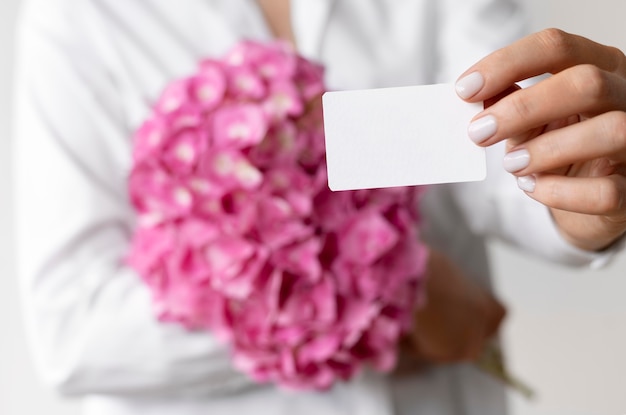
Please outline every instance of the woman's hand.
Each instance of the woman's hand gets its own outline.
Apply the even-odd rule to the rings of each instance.
[[[404,346],[415,357],[422,361],[439,362],[469,361],[478,358],[486,343],[496,332],[505,315],[505,308],[485,289],[466,277],[458,267],[442,254],[432,251],[429,258],[426,283],[426,304],[416,312],[413,333]]]
[[[488,56],[467,70],[457,82],[457,92],[464,100],[495,102],[475,118],[469,128],[470,138],[482,147],[507,139],[507,153],[504,158],[504,168],[517,176],[519,186],[531,197],[549,207],[563,236],[576,246],[589,250],[600,250],[610,245],[626,232],[626,58],[620,50],[554,29],[550,29],[529,36]],[[546,72],[554,75],[526,89],[512,89],[514,83]]]

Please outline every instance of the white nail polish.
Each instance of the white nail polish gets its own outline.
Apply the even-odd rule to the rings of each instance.
[[[509,153],[504,156],[503,162],[503,166],[505,170],[511,173],[519,171],[525,168],[529,165],[530,160],[530,156],[529,152],[525,149],[521,149]]]
[[[534,192],[536,185],[536,180],[534,176],[530,175],[531,176],[523,176],[518,178],[517,181],[518,187],[522,190],[526,192],[530,193]]]
[[[474,121],[469,125],[468,130],[468,135],[472,141],[474,141],[477,145],[483,142],[495,134],[497,130],[497,123],[496,118],[492,115],[488,115]]]
[[[466,99],[470,98],[480,91],[484,85],[484,79],[482,75],[478,72],[473,72],[468,75],[462,78],[456,82],[455,88],[457,93],[462,99]]]

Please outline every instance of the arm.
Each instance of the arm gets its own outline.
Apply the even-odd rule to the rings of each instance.
[[[126,197],[126,175],[130,160],[131,127],[126,124],[115,83],[90,44],[88,15],[82,14],[85,2],[40,2],[32,3],[23,12],[20,28],[15,144],[15,176],[19,273],[31,347],[39,370],[45,380],[66,394],[200,394],[221,393],[249,385],[246,379],[232,370],[227,353],[206,333],[190,333],[179,327],[155,321],[148,291],[138,277],[122,263],[133,227],[133,214]]]
[[[507,312],[502,304],[491,294],[489,290],[465,275],[461,269],[443,254],[434,250],[430,250],[426,271],[424,303],[417,310],[414,317],[414,330],[411,334],[408,347],[411,354],[422,361],[445,363],[474,360],[480,355],[488,341],[496,334]]]
[[[608,260],[610,255],[606,253],[596,253],[583,250],[567,241],[557,227],[549,209],[524,195],[517,187],[515,179],[504,170],[502,162],[506,147],[502,143],[487,148],[488,168],[488,178],[484,182],[452,185],[453,197],[471,228],[476,233],[495,236],[523,249],[553,261],[580,266],[600,266]],[[525,15],[515,0],[447,0],[441,3],[443,23],[439,44],[441,66],[439,72],[441,81],[450,81],[475,61],[497,49],[503,47],[521,37],[526,32]],[[482,93],[471,100],[479,101],[494,95]],[[490,65],[492,69],[498,66]]]
[[[470,136],[478,145],[487,146],[507,141],[507,153],[503,161],[505,168],[516,176],[521,189],[532,198],[548,207],[563,236],[579,248],[591,251],[605,249],[621,238],[626,230],[626,56],[619,50],[553,28],[527,37],[488,56],[465,72],[457,84],[463,98],[474,101],[487,99],[499,95],[514,83],[538,74],[549,73],[554,75],[531,87],[510,93],[477,116],[470,127]]]

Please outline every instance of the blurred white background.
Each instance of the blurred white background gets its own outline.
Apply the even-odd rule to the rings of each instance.
[[[514,415],[626,415],[626,255],[604,270],[597,272],[566,269],[538,262],[515,253],[497,243],[492,248],[497,287],[501,297],[509,304],[509,315],[504,334],[511,368],[539,392],[538,398],[531,403],[511,393],[511,403]],[[0,415],[77,415],[78,403],[57,396],[38,381],[33,371],[26,349],[18,302],[18,294],[13,268],[10,173],[11,136],[10,131],[14,24],[20,0],[1,0],[0,5],[0,134],[0,311]],[[527,0],[534,28],[559,27],[626,50],[626,28],[623,23],[626,12],[626,2],[619,0]]]

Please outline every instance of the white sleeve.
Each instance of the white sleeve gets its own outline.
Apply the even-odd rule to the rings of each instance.
[[[515,178],[503,169],[504,145],[497,145],[487,150],[488,160],[488,178],[485,182],[452,185],[453,196],[474,232],[498,237],[510,243],[547,259],[566,264],[596,268],[602,266],[610,260],[615,253],[623,248],[624,243],[615,244],[611,249],[600,253],[580,250],[564,240],[557,229],[548,208],[530,198],[518,189]],[[438,82],[452,82],[471,65],[494,50],[511,43],[526,34],[527,28],[525,11],[517,0],[445,0],[438,2],[441,25],[437,48],[439,55]]]
[[[438,54],[437,77],[439,82],[453,82],[464,71],[481,58],[497,49],[505,46],[527,34],[527,16],[519,1],[515,0],[442,0],[437,2],[439,27],[436,41]]]
[[[15,146],[15,178],[19,274],[30,343],[38,369],[46,381],[68,394],[169,394],[200,395],[226,392],[250,385],[244,376],[232,370],[227,352],[209,335],[202,332],[192,333],[174,325],[160,324],[154,317],[149,293],[136,274],[123,263],[133,225],[133,213],[126,196],[126,178],[130,156],[130,136],[117,95],[115,82],[94,54],[88,40],[89,22],[78,10],[84,2],[69,1],[41,2],[25,7],[19,26]]]

